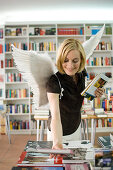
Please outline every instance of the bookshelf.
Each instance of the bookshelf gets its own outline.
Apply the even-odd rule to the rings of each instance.
[[[74,38],[78,39],[82,42],[88,39],[98,31],[102,27],[104,23],[69,23],[71,22],[63,23],[40,23],[29,23],[6,23],[3,28],[3,38],[1,38],[1,31],[0,33],[0,44],[3,43],[3,52],[0,56],[0,61],[3,56],[4,66],[3,71],[4,75],[3,90],[3,97],[7,102],[7,109],[9,113],[10,121],[11,133],[24,133],[22,134],[29,133],[36,133],[36,122],[33,117],[34,117],[32,102],[32,94],[28,85],[23,79],[21,75],[16,68],[12,57],[11,50],[11,44],[13,43],[15,46],[24,50],[32,50],[37,51],[40,53],[44,53],[46,50],[55,63],[55,61],[57,50],[62,41],[67,38]],[[113,23],[106,23],[105,26],[106,26],[105,31],[103,35],[99,45],[95,50],[92,56],[87,62],[86,68],[89,75],[89,81],[91,76],[100,72],[111,73],[111,80],[106,86],[106,92],[109,88],[113,90],[113,80],[112,82],[113,67]],[[1,26],[0,29],[1,30]]]
[[[3,100],[5,96],[5,90],[4,89],[5,85],[4,76],[5,78],[4,65],[4,26],[0,26],[0,100]]]

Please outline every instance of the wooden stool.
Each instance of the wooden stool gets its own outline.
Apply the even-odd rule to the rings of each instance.
[[[44,123],[46,123],[48,119],[48,116],[39,116],[35,115],[34,118],[37,122],[37,141],[43,141],[44,139]],[[40,120],[41,122],[41,128],[40,125]],[[39,136],[40,134],[40,138]]]

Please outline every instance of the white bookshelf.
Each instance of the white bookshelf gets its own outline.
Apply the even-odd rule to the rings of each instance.
[[[32,116],[35,113],[31,113],[31,109],[32,97],[30,97],[30,88],[27,83],[23,81],[19,82],[13,82],[15,81],[10,82],[6,81],[6,74],[13,73],[18,73],[17,69],[16,68],[14,64],[12,67],[6,66],[8,67],[5,66],[6,58],[9,62],[12,57],[11,48],[10,50],[6,50],[6,45],[4,44],[10,45],[11,43],[15,44],[18,48],[21,48],[21,46],[24,42],[23,48],[27,46],[27,50],[34,50],[40,53],[48,52],[54,62],[56,57],[58,47],[62,42],[64,39],[71,38],[79,39],[82,43],[83,42],[91,37],[91,33],[87,31],[87,27],[89,26],[91,28],[95,26],[99,26],[102,27],[104,23],[73,23],[69,22],[65,23],[34,23],[30,22],[32,23],[6,23],[3,28],[4,32],[4,36],[2,40],[0,38],[0,43],[2,42],[4,45],[3,57],[4,61],[4,71],[5,79],[3,88],[4,90],[4,97],[8,104],[16,105],[17,104],[27,104],[29,107],[29,112],[27,113],[16,113],[9,114],[10,118],[10,120],[22,120],[24,116],[24,120],[29,121],[29,129],[13,130],[12,129],[11,133],[18,134],[23,133],[21,134],[30,133],[36,133],[36,130],[32,126],[36,127],[33,124]],[[112,46],[111,50],[95,50],[93,54],[93,56],[100,57],[104,57],[108,56],[109,57],[113,57],[113,27],[113,23],[106,23],[105,26],[108,27],[108,26],[112,28],[112,34],[106,34],[106,30],[104,33],[102,37],[101,41],[110,42],[111,42]],[[23,89],[27,87],[29,95],[28,97],[20,98],[6,98],[6,90],[9,89],[18,89],[21,88]],[[112,65],[106,66],[96,66],[88,65],[90,66],[86,66],[86,68],[88,72],[89,73],[93,71],[96,73],[103,72],[105,71],[110,72],[113,74],[113,67]],[[17,34],[19,35],[14,34],[16,29],[19,29],[23,31]],[[111,83],[107,84],[108,88],[109,86],[113,88],[113,83],[111,80]],[[12,33],[10,33],[10,30],[12,30]],[[43,47],[42,49],[41,44],[41,42]]]

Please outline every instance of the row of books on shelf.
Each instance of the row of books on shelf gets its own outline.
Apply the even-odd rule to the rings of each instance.
[[[0,39],[3,39],[3,30],[4,29],[0,28]]]
[[[5,78],[6,82],[22,82],[23,81],[21,73],[16,73],[18,72],[14,73],[9,72],[5,74]]]
[[[56,51],[56,43],[54,42],[39,42],[41,43],[35,42],[30,42],[29,45],[29,50],[40,51]]]
[[[13,28],[15,27],[11,28],[9,27],[8,29],[8,26],[5,30],[5,36],[27,36],[27,27],[23,27]]]
[[[84,35],[84,28],[83,27],[75,28],[67,28],[61,27],[63,28],[58,28],[57,30],[57,34],[60,35]]]
[[[24,98],[29,97],[29,89],[24,88],[26,89],[6,89],[6,98]]]
[[[113,112],[113,99],[112,97],[109,101],[109,99],[95,98],[94,101],[94,108],[103,108],[105,112],[106,111],[110,111]]]
[[[96,122],[96,127],[100,128],[105,127],[113,127],[113,119],[112,118],[108,118],[106,119],[97,119]]]
[[[33,27],[29,27],[29,34],[30,36],[37,35],[56,35],[56,28],[52,27],[54,28],[47,28]]]
[[[102,41],[101,43],[100,41],[95,50],[112,50],[112,44],[113,43],[109,42]]]
[[[113,57],[111,56],[109,57],[105,56],[107,57],[100,56],[102,57],[95,57],[91,56],[87,61],[87,66],[112,66],[113,64]]]
[[[27,43],[17,42],[13,42],[15,43],[9,43],[5,44],[5,52],[11,52],[12,51],[11,48],[11,44],[15,44],[13,45],[18,48],[23,50],[27,50],[28,48]]]
[[[0,44],[0,54],[4,53],[3,52],[3,44]]]
[[[25,129],[29,129],[29,121],[27,120],[23,121],[25,120],[10,120],[10,130],[16,130]]]
[[[14,66],[14,62],[13,58],[5,58],[5,65],[6,69],[8,67],[14,67],[15,65]]]
[[[89,26],[85,26],[85,34],[88,35],[94,35],[100,30],[101,26],[95,26],[87,25]],[[113,34],[112,33],[112,27],[110,26],[106,26],[105,29],[104,34],[109,35]]]
[[[6,112],[10,114],[18,114],[21,113],[19,114],[24,113],[29,113],[29,105],[27,104],[9,104],[7,105],[6,106]],[[32,106],[32,105],[31,104],[31,106]]]
[[[113,128],[113,118],[108,118],[103,115],[105,114],[100,114],[104,117],[99,117],[98,115],[95,121],[96,121],[96,126],[97,128],[101,128],[106,127],[104,128],[111,127]],[[88,119],[88,128],[91,128],[91,119]],[[87,115],[87,112],[86,113]]]

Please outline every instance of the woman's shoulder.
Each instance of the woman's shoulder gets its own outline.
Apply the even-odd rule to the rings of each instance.
[[[47,81],[46,88],[47,88],[47,91],[60,92],[60,88],[59,88],[59,82],[58,82],[58,78],[57,77],[58,76],[58,72],[54,74],[49,77],[48,81]],[[55,75],[55,74],[57,74]],[[56,76],[57,75],[57,76]]]

